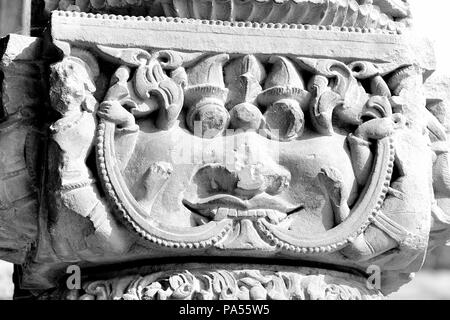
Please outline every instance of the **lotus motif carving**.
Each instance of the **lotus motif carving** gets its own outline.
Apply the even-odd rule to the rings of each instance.
[[[69,1],[45,0],[47,10],[61,10],[91,12],[107,12],[119,14],[163,16],[192,19],[268,23],[302,24],[347,27],[383,29],[395,30],[399,25],[394,18],[405,18],[409,16],[409,5],[403,1],[383,0],[370,1],[344,0],[220,0],[159,0],[145,1],[111,0],[102,0],[80,1],[75,4]]]

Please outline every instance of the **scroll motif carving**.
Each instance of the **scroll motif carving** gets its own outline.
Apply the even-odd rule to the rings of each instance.
[[[68,299],[91,300],[243,300],[351,300],[381,299],[381,295],[375,290],[370,290],[365,287],[364,280],[355,276],[345,276],[339,279],[339,273],[328,273],[324,275],[314,274],[302,274],[301,272],[283,271],[278,272],[259,270],[226,270],[216,269],[214,270],[198,270],[175,272],[162,272],[143,276],[134,275],[107,280],[90,282],[83,285],[83,290],[68,291],[63,294]]]

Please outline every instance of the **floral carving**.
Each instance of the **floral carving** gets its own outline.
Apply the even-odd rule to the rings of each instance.
[[[312,274],[303,274],[299,272],[278,272],[259,270],[236,270],[215,269],[211,270],[197,270],[174,272],[164,272],[142,276],[134,275],[112,279],[83,283],[83,290],[75,291],[66,291],[62,296],[67,299],[92,300],[353,300],[382,299],[380,293],[375,290],[368,290],[363,280],[357,277],[347,276],[339,278],[338,273]]]

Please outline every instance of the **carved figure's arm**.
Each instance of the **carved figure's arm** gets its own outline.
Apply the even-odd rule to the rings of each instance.
[[[371,144],[370,140],[378,140],[393,134],[395,129],[403,125],[404,121],[403,117],[399,114],[395,114],[391,117],[389,117],[371,120],[362,124],[355,132],[356,133],[348,135],[348,141],[350,149],[353,167],[359,185],[364,185],[368,180],[371,170],[373,162],[373,154],[370,148]]]
[[[99,117],[114,123],[116,124],[115,148],[116,148],[116,159],[121,170],[123,170],[127,165],[134,150],[139,132],[139,127],[135,122],[134,116],[129,112],[117,101],[105,101],[100,106],[97,112]]]
[[[367,181],[369,177],[371,170],[373,162],[373,154],[370,148],[371,143],[369,141],[357,136],[353,134],[350,134],[347,139],[350,150],[353,168],[357,181],[360,186],[364,185]]]

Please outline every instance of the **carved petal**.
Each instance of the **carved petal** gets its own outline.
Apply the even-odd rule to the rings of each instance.
[[[326,135],[332,135],[334,132],[332,123],[332,119],[333,111],[338,105],[343,103],[342,99],[339,95],[332,91],[328,90],[323,94],[319,97],[313,100],[311,104],[311,111],[310,109],[312,123],[315,129],[320,133]]]
[[[265,71],[263,66],[255,56],[251,55],[247,55],[235,60],[229,64],[225,70],[225,78],[226,84],[230,90],[229,100],[227,104],[229,109],[240,103],[245,102],[254,103],[258,94],[263,90],[260,84],[265,77]]]
[[[343,63],[335,60],[325,59],[299,58],[295,60],[303,67],[313,73],[322,75],[329,78],[336,78],[335,84],[332,89],[343,97],[346,93],[349,87],[351,80],[354,79],[352,75],[352,71]]]
[[[207,53],[197,52],[192,53],[188,52],[182,52],[171,50],[162,50],[156,52],[153,56],[157,59],[163,68],[164,69],[168,69],[172,70],[181,67],[190,67],[194,64],[200,59],[207,56]]]
[[[364,61],[356,61],[349,64],[349,68],[352,72],[353,76],[358,79],[365,79],[376,76],[376,75],[380,74],[380,71],[377,66],[370,62]]]
[[[187,70],[189,82],[189,85],[208,84],[212,86],[216,86],[221,88],[225,88],[223,76],[223,66],[229,59],[229,54],[219,54],[207,58],[202,61],[191,68]]]
[[[129,48],[114,48],[101,45],[97,45],[97,48],[102,55],[107,59],[111,60],[117,63],[124,64],[131,67],[138,67],[138,66],[148,62],[151,58],[151,55],[146,51],[141,49]]]

